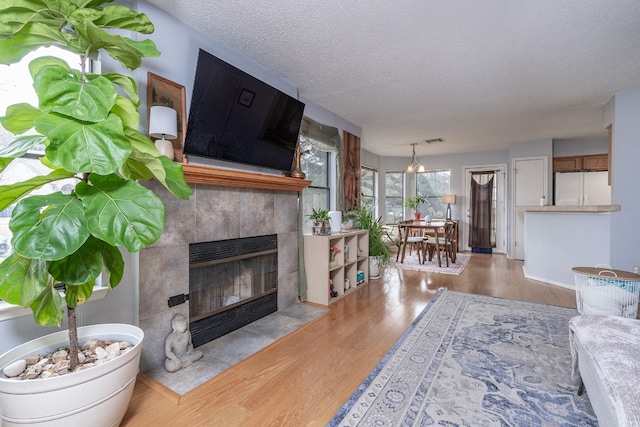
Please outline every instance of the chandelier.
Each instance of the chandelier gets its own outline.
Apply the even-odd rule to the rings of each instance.
[[[411,161],[408,166],[407,168],[407,172],[409,173],[418,172],[425,172],[425,169],[423,165],[417,161],[415,151],[415,147],[418,143],[411,143],[412,147],[412,156]]]

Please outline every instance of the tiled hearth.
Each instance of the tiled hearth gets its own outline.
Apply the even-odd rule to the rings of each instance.
[[[294,191],[242,188],[203,184],[190,184],[195,191],[188,202],[175,198],[158,182],[145,184],[160,196],[166,207],[166,218],[165,231],[158,241],[139,253],[139,273],[140,291],[139,310],[140,326],[146,333],[140,368],[143,373],[162,366],[165,358],[164,340],[171,331],[171,319],[177,312],[189,318],[188,303],[170,307],[167,302],[170,296],[189,293],[189,247],[190,243],[272,234],[277,234],[278,243],[278,311],[285,310],[298,302],[298,193]]]
[[[215,340],[198,347],[204,354],[203,358],[188,367],[173,373],[167,372],[162,365],[145,372],[148,376],[181,396],[192,390],[232,366],[251,356],[274,342],[327,312],[325,308],[299,303],[280,310]]]

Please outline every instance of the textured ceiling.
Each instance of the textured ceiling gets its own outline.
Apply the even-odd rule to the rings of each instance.
[[[433,138],[445,138],[444,144],[419,144],[415,151],[420,155],[504,149],[512,142],[546,139],[605,138],[602,118],[604,105],[615,92],[640,88],[640,0],[404,0],[392,2],[387,0],[327,0],[314,2],[298,0],[148,0],[153,4],[194,28],[267,69],[299,88],[302,96],[363,128],[363,148],[383,156],[409,156],[411,143]]]

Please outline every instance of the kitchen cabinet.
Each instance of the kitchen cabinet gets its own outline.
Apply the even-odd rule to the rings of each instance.
[[[608,175],[607,171],[596,171],[594,172],[562,172],[554,174],[555,186],[555,205],[560,206],[603,205],[611,205],[611,188],[608,184]]]
[[[607,171],[609,167],[608,154],[603,154],[590,155],[576,156],[553,157],[553,172],[591,171]]]
[[[587,155],[582,157],[582,170],[604,171],[608,170],[608,154],[602,154],[600,155]]]
[[[567,156],[565,157],[553,157],[553,172],[579,171],[582,169],[582,156]]]

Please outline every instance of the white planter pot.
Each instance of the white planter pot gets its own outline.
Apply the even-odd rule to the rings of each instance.
[[[375,279],[379,278],[381,274],[380,271],[380,257],[374,256],[370,256],[369,259],[369,276],[371,279]]]
[[[90,338],[113,339],[131,342],[135,347],[122,355],[106,363],[81,371],[57,377],[23,381],[0,378],[0,424],[4,427],[34,425],[46,427],[57,426],[118,426],[126,412],[133,390],[138,371],[144,333],[141,329],[132,325],[120,324],[102,324],[77,328],[80,343]],[[19,346],[0,356],[0,369],[16,360],[35,353],[41,354],[49,350],[68,346],[68,331],[61,331],[37,339]]]

